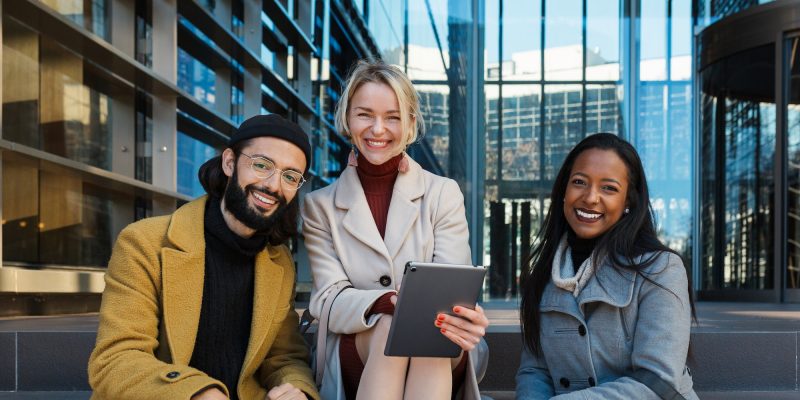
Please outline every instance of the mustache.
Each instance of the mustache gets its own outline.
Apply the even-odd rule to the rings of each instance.
[[[271,191],[267,188],[258,186],[255,184],[250,184],[245,187],[245,191],[249,192],[256,191],[267,195],[272,197],[276,199],[281,206],[286,205],[287,202],[284,196],[278,193]]]

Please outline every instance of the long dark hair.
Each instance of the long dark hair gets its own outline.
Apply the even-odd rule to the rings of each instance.
[[[272,227],[266,231],[256,233],[266,236],[269,244],[275,246],[287,243],[289,239],[295,238],[298,233],[298,227],[299,205],[297,199],[297,195],[296,197],[286,204],[286,208]],[[208,195],[221,199],[224,197],[225,191],[230,179],[222,169],[222,160],[221,155],[207,160],[200,168],[198,172],[198,177],[201,184]],[[238,167],[238,160],[241,154],[241,150],[245,148],[250,143],[250,139],[236,143],[230,147],[235,155],[235,163]]]
[[[543,224],[537,234],[531,253],[521,277],[521,291],[520,316],[524,343],[533,353],[542,354],[538,343],[541,327],[541,317],[539,308],[543,291],[550,280],[554,255],[561,239],[570,229],[563,210],[563,202],[573,165],[580,154],[589,149],[613,150],[626,165],[628,172],[628,187],[626,203],[630,211],[597,240],[592,261],[596,268],[600,268],[599,260],[608,259],[613,267],[633,270],[650,282],[660,286],[641,271],[653,263],[661,252],[670,252],[681,256],[663,244],[657,237],[644,170],[638,153],[631,144],[611,133],[597,133],[584,138],[568,154],[561,167],[554,183],[550,198],[550,205]],[[691,298],[691,279],[688,287],[692,312],[694,317],[694,304]],[[645,254],[652,254],[643,260],[635,259]]]

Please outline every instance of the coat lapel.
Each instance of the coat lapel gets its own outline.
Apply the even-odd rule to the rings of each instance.
[[[362,242],[380,254],[387,256],[387,249],[376,226],[370,210],[356,171],[354,167],[347,167],[340,177],[335,196],[335,205],[339,208],[347,211],[342,221],[343,227],[356,239]]]
[[[251,364],[263,343],[275,316],[284,273],[283,268],[273,261],[279,255],[279,251],[269,245],[266,251],[262,251],[256,256],[255,265],[254,298],[250,338],[247,351],[243,365],[243,372]]]
[[[394,259],[405,242],[409,232],[420,216],[420,206],[417,200],[424,195],[425,184],[421,167],[409,157],[409,171],[399,174],[395,183],[387,219],[387,228],[384,241],[390,257]]]
[[[178,209],[172,216],[167,233],[168,240],[173,244],[174,248],[164,247],[161,252],[162,262],[162,297],[164,317],[164,323],[173,362],[185,364],[189,363],[195,344],[202,302],[205,254],[204,227],[204,214],[206,201],[205,197],[189,203]]]
[[[618,268],[613,266],[610,261],[606,259],[601,267],[597,269],[577,298],[579,304],[581,305],[591,302],[604,302],[612,306],[619,308],[623,308],[630,304],[633,296],[636,272],[629,269]]]

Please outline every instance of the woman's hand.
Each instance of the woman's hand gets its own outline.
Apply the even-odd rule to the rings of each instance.
[[[304,392],[301,391],[290,383],[284,383],[284,384],[274,387],[267,393],[267,400],[307,400],[307,397]]]
[[[485,335],[489,322],[482,307],[476,305],[475,311],[461,306],[453,306],[453,312],[458,316],[452,316],[447,314],[441,313],[437,315],[437,320],[433,323],[440,329],[441,333],[465,351],[470,351],[480,342],[481,338]]]

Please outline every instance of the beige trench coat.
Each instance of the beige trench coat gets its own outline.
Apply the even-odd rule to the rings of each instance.
[[[338,180],[331,185],[307,195],[302,209],[304,237],[309,256],[314,283],[310,303],[310,313],[316,318],[320,317],[324,303],[332,288],[337,282],[345,281],[354,287],[340,292],[330,311],[325,377],[321,391],[324,398],[343,398],[338,363],[338,335],[362,332],[372,327],[381,316],[363,317],[375,301],[384,294],[396,290],[401,282],[406,261],[419,261],[467,264],[471,263],[468,226],[465,215],[464,199],[456,182],[425,171],[409,157],[409,171],[399,174],[395,183],[389,210],[385,235],[382,239],[372,216],[355,167],[347,167]],[[470,361],[464,386],[460,389],[463,399],[480,399],[478,387],[488,360],[488,349],[484,340],[481,345],[470,353]],[[381,282],[387,283],[386,276],[392,280],[384,287]]]

